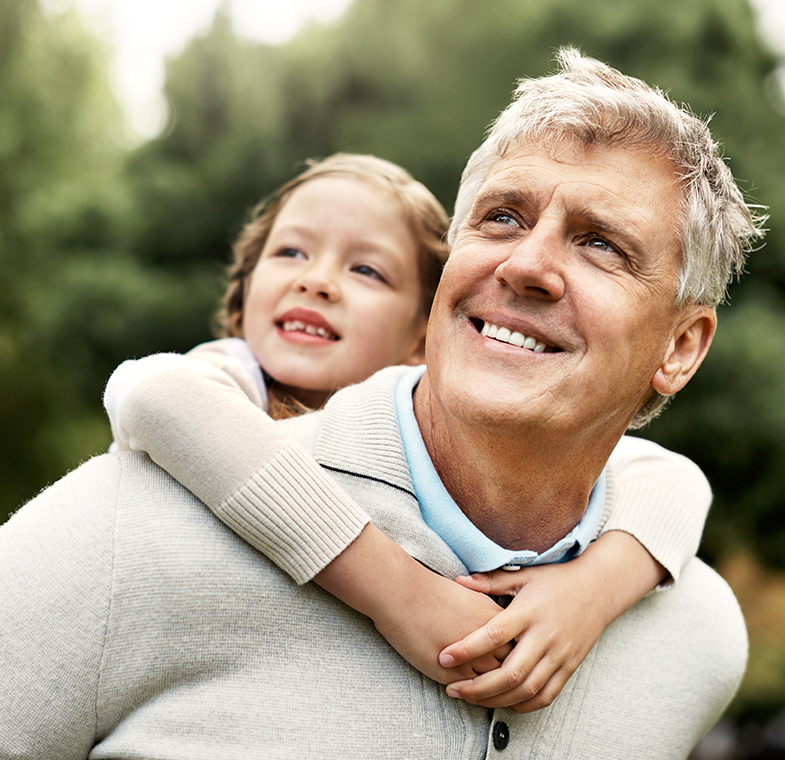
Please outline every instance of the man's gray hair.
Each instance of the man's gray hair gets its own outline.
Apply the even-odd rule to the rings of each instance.
[[[568,47],[560,49],[556,57],[561,70],[546,77],[519,80],[513,100],[491,126],[484,142],[471,156],[463,173],[447,241],[452,244],[493,164],[523,142],[571,138],[587,146],[628,147],[650,150],[672,162],[683,186],[685,203],[680,218],[676,220],[683,253],[675,301],[678,307],[691,303],[715,307],[725,299],[728,284],[743,272],[745,259],[755,240],[763,236],[766,217],[761,207],[747,204],[708,129],[708,120],[699,119],[684,106],[675,105],[663,92]],[[669,398],[657,394],[638,413],[629,427],[641,427],[659,414]]]

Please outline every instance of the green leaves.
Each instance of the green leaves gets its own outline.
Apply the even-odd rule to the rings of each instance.
[[[306,158],[344,151],[375,153],[404,165],[451,208],[463,165],[487,126],[508,101],[516,79],[549,71],[555,47],[566,42],[665,89],[700,113],[714,113],[714,132],[724,142],[733,172],[756,199],[772,208],[768,245],[750,258],[749,275],[733,289],[733,306],[723,310],[717,340],[703,369],[646,433],[698,460],[715,486],[717,503],[707,530],[706,551],[714,555],[738,540],[755,546],[775,565],[785,562],[780,466],[785,449],[781,410],[785,323],[785,158],[782,114],[774,106],[768,77],[776,62],[756,41],[752,13],[745,0],[666,0],[642,4],[636,0],[515,0],[355,1],[338,22],[308,27],[287,44],[273,47],[241,39],[221,11],[210,30],[168,64],[166,91],[172,117],[162,136],[132,150],[124,143],[119,109],[109,90],[107,51],[85,31],[74,13],[47,17],[32,0],[0,0],[0,379],[15,401],[0,405],[0,418],[11,447],[0,463],[5,488],[0,513],[106,443],[99,427],[101,387],[113,366],[127,356],[158,350],[182,350],[210,336],[209,320],[221,296],[221,272],[230,255],[230,245],[251,207],[298,171]],[[78,430],[81,419],[90,433],[68,435],[75,443],[59,445],[61,430]]]

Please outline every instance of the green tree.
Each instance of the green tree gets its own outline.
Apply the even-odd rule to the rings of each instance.
[[[72,405],[73,378],[59,371],[60,357],[68,352],[68,342],[55,347],[42,329],[50,307],[43,293],[50,278],[61,288],[61,276],[71,254],[94,247],[98,239],[109,234],[114,205],[122,203],[120,190],[110,177],[118,153],[112,127],[119,115],[103,76],[105,54],[72,12],[55,19],[46,18],[33,0],[1,0],[0,5],[0,266],[0,411],[4,433],[0,457],[0,471],[4,486],[0,513],[15,506],[42,484],[62,473],[72,445],[87,451],[75,429],[83,426],[78,412]]]
[[[175,294],[183,305],[200,289],[186,277],[164,277],[140,264],[127,246],[132,223],[130,200],[122,175],[126,154],[120,110],[108,86],[109,52],[87,31],[74,11],[48,17],[33,0],[1,0],[0,5],[0,337],[0,415],[4,432],[0,465],[4,487],[0,501],[0,517],[8,513],[45,484],[109,444],[110,436],[100,402],[101,389],[112,368],[126,356],[148,352],[156,343],[150,336],[165,338],[187,315],[187,308],[175,307]]]
[[[776,63],[756,39],[752,11],[745,0],[666,0],[642,5],[635,0],[497,0],[489,5],[463,0],[402,1],[356,0],[341,20],[325,26],[312,25],[284,46],[273,48],[238,39],[220,12],[211,30],[169,65],[167,90],[173,116],[166,134],[139,151],[130,164],[136,203],[134,253],[144,262],[207,279],[227,260],[229,244],[250,207],[295,172],[305,159],[339,151],[370,152],[399,162],[427,184],[450,209],[464,161],[480,141],[485,127],[507,102],[517,77],[540,75],[549,69],[555,47],[568,43],[664,89],[702,115],[713,115],[713,129],[726,146],[731,168],[751,197],[772,207],[768,244],[751,256],[748,276],[732,288],[733,308],[723,309],[716,347],[694,382],[644,434],[687,454],[703,466],[718,493],[704,543],[707,556],[714,559],[733,542],[748,542],[775,565],[785,563],[785,523],[777,462],[785,440],[775,409],[763,411],[785,392],[773,341],[760,332],[759,313],[767,314],[766,328],[776,335],[785,330],[785,153],[780,136],[784,125],[767,81]],[[726,367],[731,347],[743,360]],[[740,495],[748,483],[755,483],[755,495]]]
[[[545,73],[559,44],[570,44],[664,89],[713,120],[714,133],[724,142],[731,168],[749,194],[772,210],[767,246],[751,255],[748,275],[731,288],[732,306],[720,309],[720,331],[704,368],[644,434],[690,456],[703,467],[716,491],[702,552],[712,561],[737,545],[751,547],[772,566],[785,566],[785,481],[779,473],[785,452],[785,344],[785,155],[782,99],[769,82],[776,61],[758,43],[748,0],[494,0],[488,4],[469,0],[356,0],[338,22],[308,27],[286,45],[273,47],[239,39],[221,11],[208,31],[168,64],[166,90],[172,116],[163,135],[133,150],[123,147],[118,108],[109,90],[107,52],[82,26],[74,13],[44,16],[35,0],[0,0],[0,388],[0,420],[2,425],[0,517],[110,440],[99,397],[109,371],[122,359],[159,350],[184,350],[207,337],[232,241],[252,206],[300,169],[305,159],[342,151],[374,153],[404,165],[451,208],[463,165],[490,122],[507,103],[517,78]]]
[[[733,321],[733,330],[721,326],[715,351],[695,382],[646,433],[686,453],[702,464],[719,492],[706,547],[712,556],[721,551],[732,534],[760,548],[772,564],[785,561],[785,528],[778,489],[771,484],[742,521],[735,514],[741,482],[779,483],[776,459],[784,438],[775,424],[747,425],[735,436],[703,402],[711,396],[711,408],[728,407],[729,416],[752,420],[760,415],[760,402],[785,391],[768,352],[758,349],[765,341],[753,319],[746,319],[758,303],[769,316],[769,328],[781,333],[785,316],[785,253],[783,249],[785,189],[781,115],[774,107],[766,80],[776,63],[757,41],[751,10],[745,0],[668,0],[642,5],[634,0],[548,0],[499,0],[489,5],[460,0],[385,2],[381,0],[357,0],[339,22],[309,28],[280,49],[239,41],[220,14],[208,36],[195,42],[170,66],[168,90],[174,116],[169,132],[140,155],[139,167],[143,253],[149,260],[221,260],[246,208],[293,173],[301,160],[342,150],[375,153],[405,165],[451,207],[464,160],[481,139],[483,129],[507,102],[516,78],[546,72],[556,46],[569,43],[663,88],[701,114],[714,114],[713,129],[725,144],[732,169],[751,196],[772,207],[768,244],[750,258],[749,275],[732,289],[733,309],[722,311],[722,323]],[[722,364],[728,341],[742,340],[745,362],[735,362],[738,382],[730,383]],[[724,445],[739,453],[738,470],[711,452]]]

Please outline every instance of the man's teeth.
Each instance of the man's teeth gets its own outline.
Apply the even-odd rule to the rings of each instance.
[[[281,328],[286,332],[297,331],[304,332],[307,334],[317,336],[329,340],[337,340],[337,336],[322,327],[318,327],[311,324],[307,324],[299,320],[291,320],[283,323]]]
[[[545,352],[546,348],[546,344],[522,333],[517,331],[512,331],[508,328],[485,322],[481,331],[481,335],[516,346],[526,348],[538,353]]]

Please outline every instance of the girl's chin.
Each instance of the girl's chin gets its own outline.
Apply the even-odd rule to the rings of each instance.
[[[283,382],[268,373],[269,383],[268,390],[275,392],[280,397],[286,397],[313,409],[321,407],[337,388],[332,387],[327,390],[321,385],[314,382],[302,381],[298,384],[296,376],[288,378],[290,382]]]

